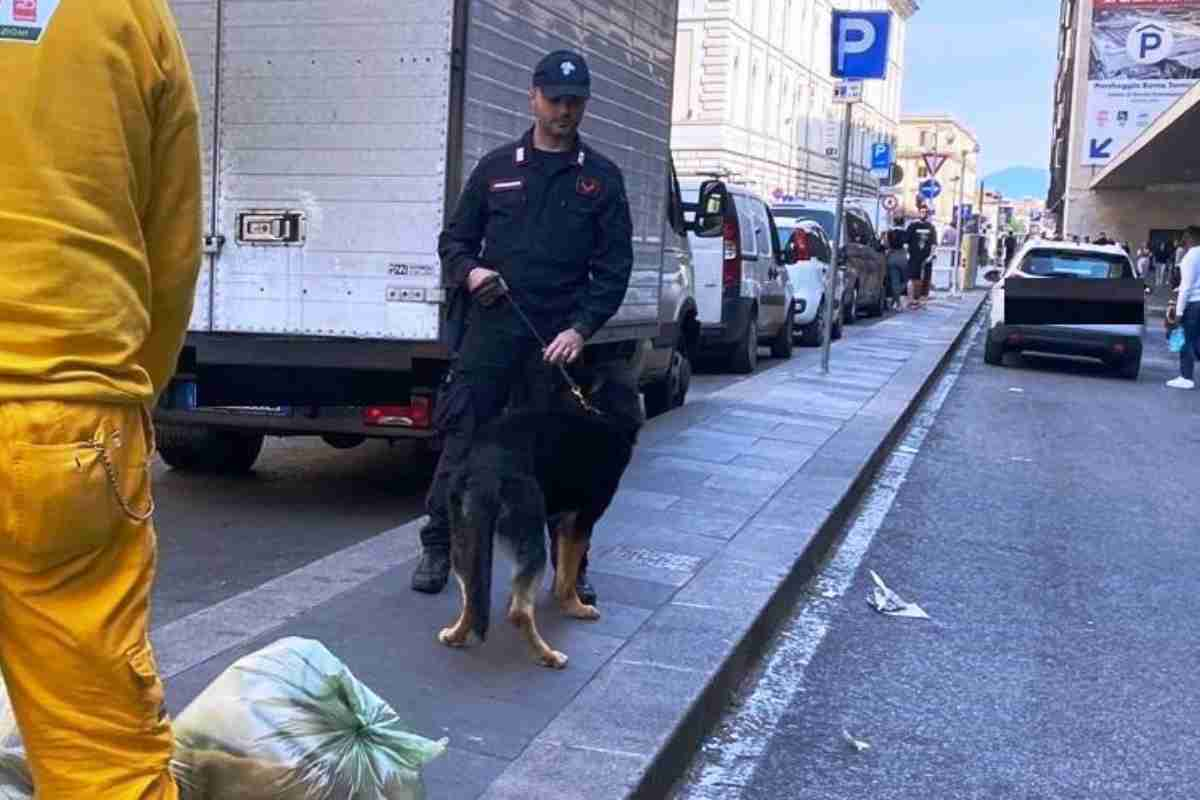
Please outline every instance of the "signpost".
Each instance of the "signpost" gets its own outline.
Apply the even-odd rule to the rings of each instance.
[[[930,178],[936,177],[937,173],[947,160],[948,156],[938,153],[926,153],[923,157]]]
[[[872,146],[871,172],[874,177],[881,181],[886,181],[890,178],[893,162],[893,153],[891,145],[886,142],[878,142]]]
[[[840,265],[844,234],[843,223],[849,165],[849,145],[852,129],[853,104],[862,100],[862,81],[868,79],[883,79],[887,73],[891,14],[887,12],[834,11],[832,17],[831,76],[842,80],[835,89],[833,101],[845,105],[839,154],[839,177],[833,235],[835,262],[826,277],[822,363],[822,374],[829,374],[835,280]],[[871,165],[874,169],[876,152],[873,148]]]
[[[942,188],[941,184],[937,180],[930,178],[920,183],[919,188],[919,192],[920,196],[927,200],[932,200],[937,198],[941,194]]]

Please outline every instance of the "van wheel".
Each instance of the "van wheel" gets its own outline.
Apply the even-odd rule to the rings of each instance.
[[[730,370],[737,374],[750,374],[754,372],[757,366],[758,358],[757,311],[753,311],[750,315],[743,336],[734,347],[730,361]]]
[[[838,312],[834,312],[833,320],[833,324],[831,327],[831,333],[830,337],[832,341],[837,341],[843,338],[843,324],[842,315],[839,310]]]
[[[886,314],[887,308],[888,291],[886,285],[881,288],[877,303],[872,306],[871,312],[871,316],[876,317],[882,317]]]
[[[985,363],[990,365],[999,366],[1003,364],[1004,349],[1001,343],[995,340],[990,332],[988,332],[985,345],[984,359]]]
[[[177,470],[221,474],[244,474],[250,472],[260,453],[264,442],[265,434],[230,430],[225,430],[196,425],[161,424],[156,426],[158,452],[169,467]]]
[[[1120,377],[1128,380],[1137,381],[1140,373],[1141,360],[1139,356],[1128,360],[1119,365],[1118,369],[1118,373]]]
[[[684,405],[690,385],[691,373],[691,363],[681,341],[676,346],[672,353],[670,366],[667,374],[663,379],[648,386],[644,391],[645,409],[647,417],[654,417]]]
[[[793,353],[794,323],[794,306],[789,306],[783,325],[771,343],[771,354],[773,358],[782,359],[790,359]]]

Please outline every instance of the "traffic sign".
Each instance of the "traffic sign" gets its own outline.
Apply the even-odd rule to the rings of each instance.
[[[941,183],[931,178],[921,182],[919,188],[919,192],[922,197],[931,200],[936,198],[941,194],[942,188]]]
[[[835,83],[832,102],[836,104],[849,104],[859,102],[863,99],[863,82],[860,80],[842,80]]]
[[[882,199],[882,206],[887,212],[895,211],[899,206],[899,199],[894,195],[885,195]]]
[[[887,73],[891,14],[887,12],[859,12],[834,10],[832,17],[831,75],[836,78],[883,79]]]
[[[935,177],[940,169],[946,161],[948,157],[947,155],[938,153],[926,153],[923,157],[930,178]]]
[[[892,149],[891,145],[886,142],[879,142],[872,145],[871,166],[872,170],[884,170],[890,173],[891,166],[893,162]]]

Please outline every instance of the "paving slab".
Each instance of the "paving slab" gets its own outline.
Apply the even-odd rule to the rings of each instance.
[[[284,635],[319,638],[363,680],[394,706],[413,731],[433,738],[450,737],[450,750],[427,771],[430,800],[565,798],[662,798],[781,618],[872,478],[875,469],[986,297],[981,291],[958,300],[938,299],[925,314],[903,314],[872,328],[855,329],[833,349],[833,374],[822,376],[810,351],[649,422],[614,504],[595,532],[591,570],[603,617],[593,624],[563,619],[544,586],[538,598],[538,625],[548,642],[571,657],[563,672],[536,667],[504,617],[508,569],[499,565],[493,584],[493,621],[487,643],[453,651],[435,642],[436,632],[458,615],[457,591],[427,597],[408,590],[420,521],[395,529],[227,601],[155,630],[154,637],[167,680],[169,704],[176,712],[233,661]]]

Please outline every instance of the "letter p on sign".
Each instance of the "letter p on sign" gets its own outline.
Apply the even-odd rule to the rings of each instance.
[[[888,46],[891,15],[887,12],[855,12],[834,10],[833,14],[832,27],[831,75],[836,78],[853,79],[879,79],[887,76]]]

